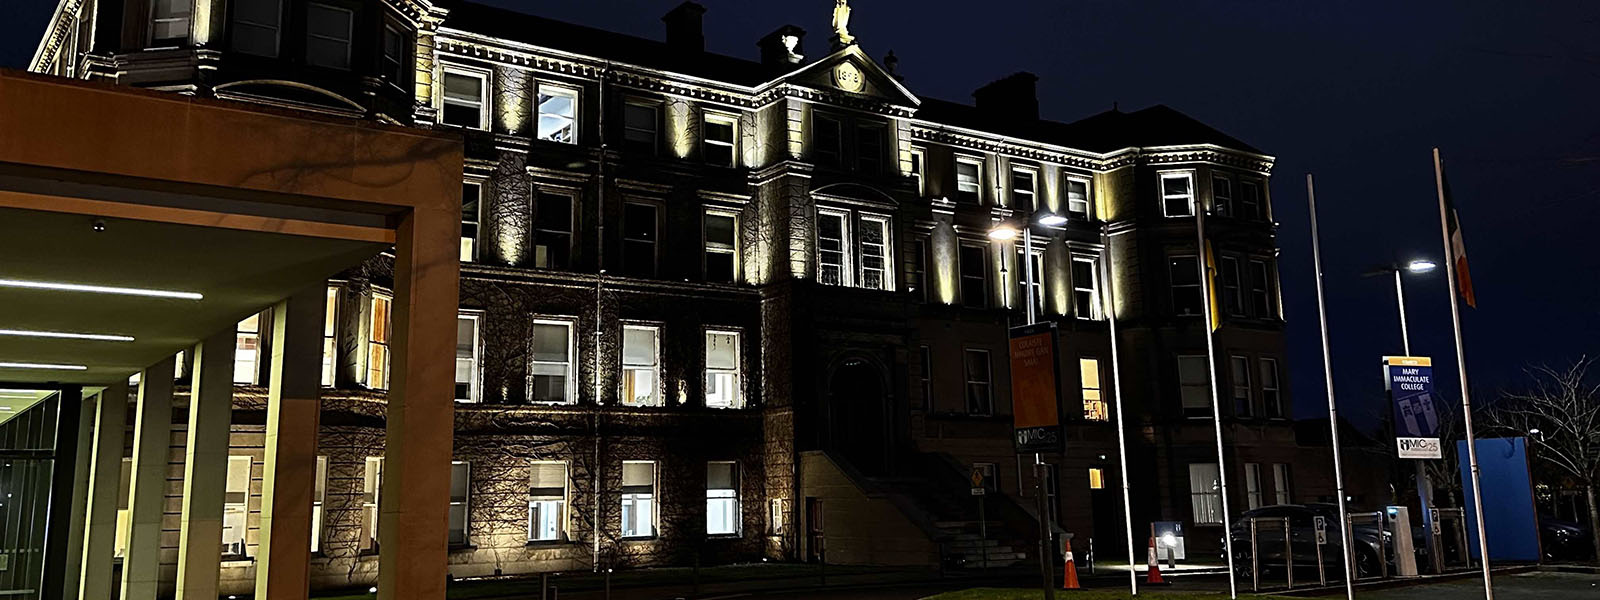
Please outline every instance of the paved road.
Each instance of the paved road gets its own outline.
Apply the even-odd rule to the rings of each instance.
[[[1600,575],[1544,572],[1530,572],[1521,574],[1496,576],[1493,581],[1496,600],[1560,600],[1571,599],[1600,600]],[[1358,591],[1356,595],[1361,600],[1472,600],[1484,597],[1481,579],[1473,578],[1413,587]]]

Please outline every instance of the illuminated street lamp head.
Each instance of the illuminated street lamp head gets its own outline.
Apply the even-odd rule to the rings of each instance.
[[[1048,226],[1058,226],[1064,224],[1068,221],[1068,217],[1051,212],[1044,212],[1037,217],[1036,222],[1041,225]]]
[[[1438,266],[1432,260],[1420,259],[1414,260],[1407,264],[1406,268],[1409,272],[1420,274],[1430,272]]]
[[[1018,236],[1018,230],[1008,226],[1002,225],[996,227],[988,232],[988,237],[997,241],[1008,241],[1014,239]]]

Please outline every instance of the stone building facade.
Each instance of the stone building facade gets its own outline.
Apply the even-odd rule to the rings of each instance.
[[[1064,123],[1040,120],[1033,75],[1018,72],[979,89],[970,105],[917,97],[894,72],[894,58],[873,59],[847,34],[808,43],[801,28],[784,25],[758,41],[758,61],[705,52],[701,6],[688,1],[667,14],[665,42],[639,38],[465,2],[422,0],[62,0],[31,67],[37,72],[457,132],[466,140],[462,240],[451,568],[452,577],[772,559],[874,564],[976,563],[975,551],[947,544],[976,521],[966,479],[974,468],[989,475],[994,564],[1022,561],[1036,549],[1035,470],[1012,449],[1006,328],[1023,322],[1024,267],[1034,270],[1038,315],[1059,324],[1067,451],[1045,456],[1047,502],[1056,531],[1110,555],[1123,544],[1108,312],[1117,316],[1136,532],[1155,519],[1187,522],[1191,552],[1210,550],[1221,533],[1209,381],[1221,396],[1232,507],[1304,501],[1291,481],[1315,450],[1298,441],[1291,423],[1269,185],[1273,157],[1162,105]],[[382,256],[359,270],[331,275],[326,336],[316,586],[337,587],[370,583],[379,551],[371,537],[381,466],[390,266]],[[260,446],[259,380],[270,328],[261,316],[241,324],[235,419],[238,527],[223,578],[239,591],[249,586],[257,488],[248,459]],[[989,236],[995,228],[1033,226],[1034,247]],[[1200,305],[1199,260],[1211,268],[1212,310]],[[1206,245],[1196,246],[1194,207],[1208,211]],[[1204,363],[1206,332],[1215,331],[1216,371]],[[1067,217],[1064,225],[1029,225],[1041,211]]]

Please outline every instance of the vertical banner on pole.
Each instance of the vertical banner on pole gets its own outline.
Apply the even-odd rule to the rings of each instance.
[[[1434,400],[1434,385],[1430,357],[1383,357],[1386,390],[1389,394],[1392,406],[1398,457],[1404,459],[1442,459],[1439,434],[1439,419]]]
[[[1017,453],[1053,452],[1062,450],[1063,438],[1060,420],[1060,407],[1058,341],[1056,325],[1053,321],[1011,328],[1009,346],[1014,422],[1014,439]]]

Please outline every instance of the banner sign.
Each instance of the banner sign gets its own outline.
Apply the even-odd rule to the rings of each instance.
[[[1017,452],[1029,453],[1061,450],[1063,437],[1059,414],[1059,381],[1058,340],[1055,322],[1048,322],[1011,328],[1009,346],[1014,422],[1014,439]]]
[[[1390,396],[1393,408],[1394,427],[1399,458],[1424,459],[1442,459],[1439,434],[1439,419],[1434,400],[1434,383],[1432,377],[1431,359],[1426,357],[1392,357],[1384,357],[1385,386]]]

